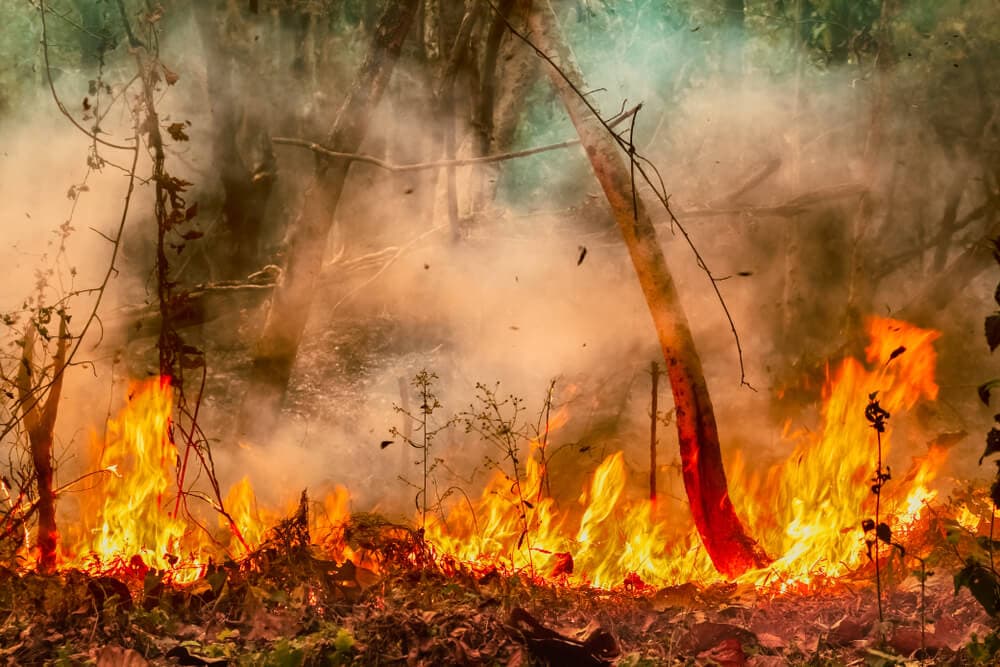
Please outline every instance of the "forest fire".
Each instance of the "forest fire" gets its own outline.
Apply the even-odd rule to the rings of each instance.
[[[876,392],[890,413],[903,413],[922,398],[934,400],[937,390],[934,380],[936,332],[920,329],[896,320],[872,318],[866,364],[847,358],[828,378],[819,431],[788,438],[796,444],[786,461],[761,474],[748,474],[739,463],[730,475],[735,503],[747,513],[749,527],[776,561],[768,568],[747,573],[742,580],[779,589],[808,589],[854,571],[864,563],[860,519],[874,512],[870,478],[874,465],[872,433],[863,413],[864,397]],[[593,471],[575,506],[560,505],[544,493],[542,464],[534,450],[516,479],[497,470],[477,502],[454,504],[444,517],[428,513],[424,536],[445,564],[458,562],[479,570],[517,571],[549,581],[606,588],[706,584],[721,580],[684,517],[667,516],[644,499],[630,497],[625,453],[612,453]],[[179,514],[174,481],[179,452],[170,437],[171,389],[169,382],[156,380],[132,385],[128,405],[108,425],[104,442],[95,441],[94,452],[104,479],[84,501],[83,531],[64,545],[66,566],[120,574],[144,574],[147,569],[162,570],[175,584],[198,580],[212,559],[242,557],[262,542],[268,528],[293,506],[259,510],[248,478],[234,484],[227,496],[221,531],[206,531]],[[936,497],[930,485],[946,454],[933,450],[885,490],[881,503],[894,531],[901,535],[918,523],[925,506]],[[322,500],[324,526],[315,526],[313,537],[340,560],[356,555],[344,542],[343,526],[349,519],[347,490],[341,489]],[[551,417],[548,432],[551,437],[570,416],[564,409]]]
[[[0,308],[0,664],[565,665],[1000,664],[1000,423],[996,351],[1000,346],[1000,111],[996,0],[824,2],[599,0],[158,2],[41,0],[5,4],[0,95],[3,283]]]
[[[864,558],[860,519],[873,511],[874,499],[870,489],[875,460],[872,431],[864,416],[864,398],[876,390],[887,410],[904,412],[922,398],[935,399],[937,390],[934,380],[935,354],[931,344],[939,334],[890,319],[874,318],[869,323],[868,365],[846,358],[827,382],[820,431],[796,437],[798,443],[785,462],[758,476],[731,475],[731,488],[736,506],[747,513],[750,530],[777,559],[768,569],[745,574],[746,581],[802,587],[840,576],[858,568]],[[677,517],[658,516],[647,501],[626,498],[626,466],[621,452],[609,456],[596,470],[576,509],[558,511],[550,498],[540,498],[540,467],[534,459],[529,460],[519,499],[506,476],[498,472],[473,510],[459,503],[445,521],[432,521],[427,536],[444,551],[473,562],[500,559],[509,567],[532,569],[578,583],[611,588],[636,579],[654,586],[676,585],[691,581],[706,583],[720,580],[692,532],[676,534]],[[893,486],[887,486],[882,500],[900,532],[914,525],[936,493],[929,488],[946,454],[934,449]],[[562,556],[571,556],[574,569],[567,570]]]
[[[173,409],[173,390],[167,377],[141,383],[133,383],[129,389],[129,402],[116,419],[108,420],[104,439],[93,438],[92,449],[98,471],[105,477],[91,493],[83,493],[80,532],[76,540],[64,544],[66,565],[103,572],[140,573],[152,568],[169,572],[172,580],[179,582],[195,580],[204,573],[199,549],[192,550],[185,538],[192,530],[176,513],[174,476],[178,460],[177,449],[170,437],[170,422]]]

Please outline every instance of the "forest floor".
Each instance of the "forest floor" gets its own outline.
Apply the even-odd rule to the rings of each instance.
[[[957,592],[948,573],[929,576],[924,591],[915,577],[886,585],[883,621],[879,621],[874,582],[869,579],[839,580],[823,592],[774,592],[751,586],[721,585],[704,588],[689,584],[656,590],[637,580],[613,591],[535,581],[526,575],[481,568],[474,572],[429,555],[414,531],[368,515],[356,517],[344,536],[380,562],[379,571],[318,557],[304,523],[293,517],[274,529],[265,544],[244,560],[214,565],[196,582],[175,586],[136,560],[113,576],[70,571],[51,576],[0,570],[0,658],[8,665],[95,664],[101,667],[138,667],[144,665],[632,665],[719,665],[726,666],[935,664],[940,665],[997,665],[996,625],[965,587]]]

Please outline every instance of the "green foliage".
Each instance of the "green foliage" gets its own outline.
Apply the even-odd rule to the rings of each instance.
[[[876,47],[874,36],[882,5],[881,0],[814,0],[803,3],[804,9],[800,25],[802,41],[823,63],[830,64],[860,63],[865,57],[873,57]]]
[[[979,665],[996,665],[998,654],[1000,654],[1000,635],[994,630],[981,639],[974,633],[970,642],[965,648],[968,656],[972,661],[972,664]]]
[[[299,667],[303,664],[305,657],[305,652],[300,648],[294,645],[291,639],[285,638],[275,643],[270,652],[265,656],[265,660],[263,664],[269,667]]]
[[[965,566],[953,576],[956,594],[963,587],[967,588],[988,614],[994,616],[1000,615],[1000,578],[995,571],[985,566],[974,558],[968,558]]]

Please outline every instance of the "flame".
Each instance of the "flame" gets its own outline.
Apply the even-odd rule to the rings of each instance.
[[[770,471],[762,488],[774,491],[767,503],[769,511],[757,517],[751,528],[760,535],[768,552],[781,555],[770,569],[784,581],[808,584],[818,577],[840,577],[858,566],[862,557],[856,528],[863,517],[874,515],[874,497],[870,488],[876,461],[875,435],[863,415],[868,396],[876,392],[881,405],[897,419],[921,398],[935,399],[938,391],[934,379],[936,356],[931,344],[940,334],[891,319],[872,318],[867,325],[872,341],[865,352],[871,371],[855,359],[846,359],[826,387],[818,437],[804,437],[784,464]],[[905,521],[904,508],[914,517],[923,502],[934,498],[927,486],[937,466],[928,458],[929,465],[914,475],[910,497],[900,495],[906,490],[892,479],[883,488],[883,515]],[[889,456],[893,430],[891,417],[889,429],[882,437],[883,459]]]
[[[262,517],[251,481],[249,477],[244,477],[230,488],[224,502],[224,507],[236,527],[236,531],[231,531],[239,535],[243,539],[235,539],[232,548],[234,555],[239,556],[247,555],[252,545],[256,545],[261,542],[266,532],[267,523]],[[219,516],[220,528],[224,529],[231,528],[225,516]]]
[[[936,399],[934,340],[940,335],[893,319],[873,318],[867,323],[872,342],[866,350],[868,366],[854,359],[845,359],[826,384],[819,432],[785,435],[794,445],[785,462],[760,475],[749,475],[740,456],[730,465],[731,491],[736,507],[744,509],[750,530],[777,560],[765,571],[749,573],[744,579],[757,584],[778,582],[779,588],[811,586],[848,573],[864,564],[860,520],[874,514],[874,498],[870,488],[876,465],[875,434],[863,415],[869,395],[876,392],[882,406],[898,419],[921,398]],[[691,527],[679,531],[676,525],[690,526],[689,516],[669,516],[629,493],[627,466],[622,452],[607,457],[595,471],[577,507],[557,509],[552,498],[537,499],[541,469],[533,456],[526,464],[519,497],[509,475],[497,472],[474,507],[459,504],[443,519],[430,521],[426,537],[441,551],[466,562],[515,569],[601,587],[613,587],[637,581],[658,585],[719,580]],[[930,486],[947,453],[938,448],[917,462],[901,480],[887,482],[882,493],[882,517],[901,532],[920,519],[924,507],[936,497]],[[889,458],[892,423],[883,438],[883,458]]]
[[[753,472],[738,452],[729,463],[730,491],[752,534],[776,560],[768,569],[744,575],[746,583],[775,585],[779,590],[817,586],[865,565],[861,520],[874,514],[874,497],[870,489],[876,463],[875,435],[863,413],[872,393],[893,416],[882,440],[883,459],[889,461],[896,427],[918,400],[936,398],[934,341],[939,334],[890,319],[872,318],[867,325],[872,341],[866,351],[867,364],[848,358],[828,376],[818,430],[793,433],[786,427],[782,439],[790,448],[784,462],[762,472]],[[540,442],[534,440],[521,468],[494,471],[478,500],[463,499],[440,514],[424,516],[424,536],[443,566],[457,562],[482,570],[518,571],[553,581],[609,588],[720,581],[682,503],[652,505],[629,479],[647,474],[631,475],[625,452],[612,453],[597,466],[574,503],[548,497],[542,453],[570,417],[565,407],[550,416]],[[171,438],[172,393],[168,379],[132,384],[129,402],[117,419],[109,421],[105,440],[94,440],[94,469],[103,471],[103,481],[83,507],[88,530],[76,540],[64,540],[64,565],[136,573],[152,567],[169,573],[170,580],[183,583],[200,577],[210,559],[224,553],[236,559],[247,555],[267,539],[268,528],[295,511],[295,500],[278,509],[259,507],[249,478],[235,483],[225,497],[217,534],[211,535],[175,510],[178,450]],[[948,456],[945,447],[932,448],[883,487],[880,516],[902,540],[935,498],[934,477]],[[350,518],[350,493],[337,486],[311,507],[310,537],[337,561],[352,560],[364,569],[379,570],[377,555],[350,549],[344,530]]]
[[[150,570],[159,570],[169,582],[182,584],[194,581],[203,576],[209,562],[224,555],[237,560],[248,555],[267,538],[269,528],[296,511],[298,499],[291,499],[280,508],[259,507],[250,478],[244,478],[231,486],[221,506],[210,504],[218,516],[219,531],[209,533],[204,521],[193,521],[186,504],[178,502],[176,474],[180,456],[172,437],[173,395],[169,377],[130,384],[127,404],[116,418],[108,421],[104,439],[91,438],[92,469],[103,478],[92,490],[80,494],[82,530],[72,525],[65,531],[70,539],[63,539],[62,567],[123,576],[143,576]],[[327,552],[341,561],[356,556],[344,543],[344,527],[349,517],[349,494],[345,488],[337,487],[311,509],[310,533],[321,535]]]
[[[92,450],[97,460],[96,468],[107,473],[97,493],[91,493],[83,504],[85,520],[95,521],[66,557],[69,565],[105,571],[121,571],[143,574],[149,568],[170,571],[176,581],[198,579],[203,567],[194,553],[182,555],[184,539],[189,530],[187,522],[171,513],[171,502],[176,496],[172,473],[178,454],[170,435],[172,404],[172,391],[169,379],[160,378],[140,383],[132,383],[129,388],[129,402],[117,419],[108,420],[104,441],[92,440]]]

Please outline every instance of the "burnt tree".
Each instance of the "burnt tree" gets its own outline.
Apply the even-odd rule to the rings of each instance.
[[[672,277],[657,239],[655,228],[641,198],[634,190],[629,167],[612,137],[579,91],[588,90],[559,30],[557,19],[548,0],[539,0],[531,12],[529,24],[532,41],[551,61],[546,70],[580,136],[593,170],[604,191],[629,252],[659,338],[674,399],[684,481],[694,522],[710,557],[718,570],[728,576],[735,577],[751,569],[766,565],[770,561],[761,548],[746,532],[730,500],[715,417],[698,353]]]
[[[37,538],[37,562],[39,571],[43,573],[53,573],[57,564],[58,529],[56,523],[56,492],[54,488],[53,437],[67,357],[68,335],[65,315],[62,316],[52,364],[52,373],[45,400],[41,400],[45,390],[44,373],[34,366],[34,351],[38,328],[35,323],[31,323],[23,339],[23,352],[17,375],[17,384],[20,406],[29,441],[34,472],[37,497],[34,507],[38,515]]]

